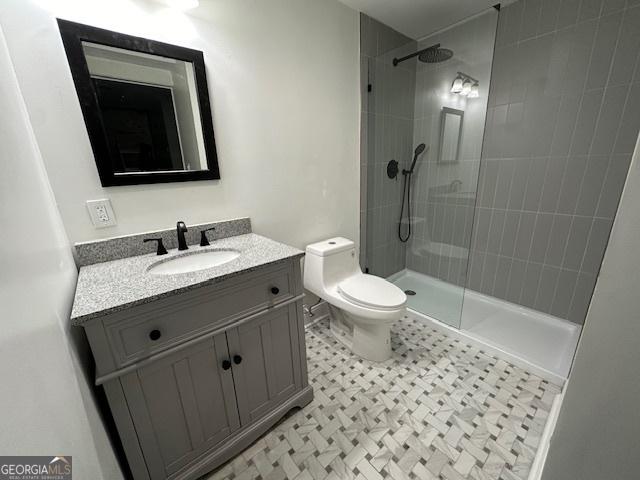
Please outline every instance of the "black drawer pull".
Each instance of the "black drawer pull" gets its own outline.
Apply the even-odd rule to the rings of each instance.
[[[274,286],[274,287],[271,288],[271,292],[274,296],[275,295],[279,294],[279,288]]]
[[[161,335],[161,334],[160,330],[156,329],[153,329],[149,334],[149,338],[153,341],[160,339]]]
[[[231,367],[232,366],[230,361],[228,360],[223,360],[222,365],[223,370],[229,370]]]
[[[236,365],[239,365],[242,361],[242,357],[239,355],[234,355],[233,360]]]

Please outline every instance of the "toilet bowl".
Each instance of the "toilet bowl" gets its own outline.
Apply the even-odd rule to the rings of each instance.
[[[390,332],[392,324],[404,315],[406,308],[406,296],[402,290],[380,277],[362,273],[358,264],[353,241],[344,238],[336,237],[307,246],[306,251],[304,274],[304,287],[326,301],[329,305],[331,331],[337,339],[346,345],[357,355],[372,361],[384,361],[391,357],[391,347]]]

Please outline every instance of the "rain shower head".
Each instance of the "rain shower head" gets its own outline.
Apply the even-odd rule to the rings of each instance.
[[[400,58],[393,58],[393,65],[395,66],[404,61],[417,56],[420,61],[424,63],[438,63],[446,61],[453,57],[454,53],[452,50],[446,48],[442,48],[439,43],[418,51]]]
[[[437,48],[431,48],[424,51],[417,56],[419,60],[424,63],[439,63],[448,60],[453,57],[453,51],[449,49],[439,47]]]

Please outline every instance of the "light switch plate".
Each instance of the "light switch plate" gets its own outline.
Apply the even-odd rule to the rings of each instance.
[[[101,199],[97,200],[90,200],[86,202],[87,208],[93,224],[95,228],[104,228],[114,226],[117,224],[114,212],[111,203],[109,199]]]

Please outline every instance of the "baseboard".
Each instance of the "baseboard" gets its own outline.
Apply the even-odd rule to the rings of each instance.
[[[319,315],[321,314],[319,314],[315,316],[307,323],[305,323],[305,327],[304,325],[305,330],[311,327],[324,320],[329,318],[329,314],[325,314]]]
[[[312,315],[308,315],[306,309],[304,313],[305,319],[305,330],[323,320],[327,319],[329,316],[329,310],[327,302],[324,300],[320,300],[318,303],[310,307]]]
[[[541,480],[543,471],[550,445],[551,438],[555,429],[560,409],[564,395],[564,393],[560,393],[554,398],[548,418],[542,433],[540,441],[528,478],[528,480]]]

